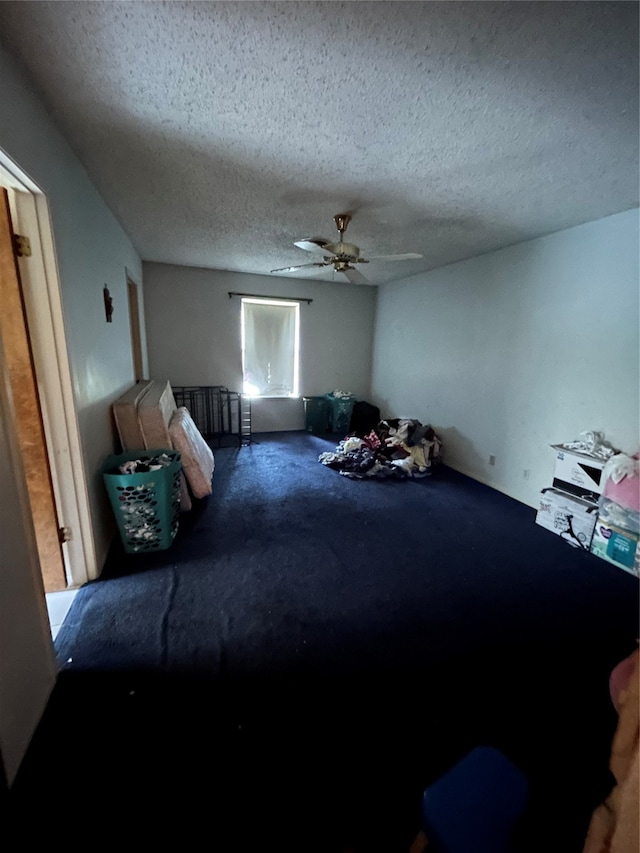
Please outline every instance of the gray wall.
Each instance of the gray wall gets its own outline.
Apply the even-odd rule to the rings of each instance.
[[[126,270],[141,284],[141,262],[133,246],[88,179],[86,173],[37,98],[34,87],[0,47],[0,147],[44,191],[49,201],[61,286],[65,328],[86,475],[98,566],[102,565],[114,529],[99,471],[104,457],[114,449],[110,405],[134,380],[126,290]],[[0,477],[3,493],[0,519],[0,747],[5,769],[10,782],[45,704],[55,673],[42,584],[34,565],[31,530],[17,502],[23,475],[9,460],[7,445],[13,430],[12,412],[3,406],[0,412]],[[110,287],[116,309],[112,324],[104,322],[103,285]]]
[[[113,450],[114,437],[109,406],[134,380],[126,283],[127,270],[136,283],[142,284],[141,261],[131,242],[90,181],[83,167],[34,93],[34,88],[8,55],[0,47],[0,112],[3,118],[0,130],[0,146],[43,191],[49,202],[60,280],[66,336],[93,523],[94,539],[98,566],[103,564],[113,528],[99,472],[104,457]],[[103,291],[106,284],[114,300],[113,323],[105,323]]]
[[[443,438],[446,463],[532,506],[537,506],[539,490],[551,484],[555,456],[549,444],[575,440],[581,431],[598,430],[619,449],[633,454],[640,444],[639,347],[638,210],[633,210],[381,287],[378,299],[372,378],[373,400],[392,416],[415,417],[434,426]],[[489,466],[489,455],[496,456],[495,466]]]
[[[229,291],[284,297],[306,297],[314,300],[311,304],[302,303],[300,311],[300,396],[316,396],[338,389],[350,391],[359,399],[367,399],[370,392],[371,347],[377,288],[369,286],[356,287],[339,283],[253,275],[150,263],[144,263],[146,319],[150,376],[159,380],[169,380],[175,385],[222,385],[234,391],[242,390],[240,331],[240,299],[228,297]],[[290,430],[304,428],[303,400],[275,399],[256,400],[252,404],[253,431]]]

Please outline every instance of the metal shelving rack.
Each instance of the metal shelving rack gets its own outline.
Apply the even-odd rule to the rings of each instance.
[[[231,391],[224,386],[172,386],[176,405],[186,407],[202,435],[219,446],[232,440],[240,446],[248,446],[251,442],[251,399],[245,395]]]

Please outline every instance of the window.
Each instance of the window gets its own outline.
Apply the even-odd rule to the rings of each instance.
[[[300,394],[298,388],[299,336],[299,303],[268,299],[242,298],[241,325],[243,372],[243,393],[256,397],[296,397]]]

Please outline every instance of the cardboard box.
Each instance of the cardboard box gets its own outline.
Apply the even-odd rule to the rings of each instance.
[[[604,485],[601,481],[602,473],[607,461],[588,454],[566,449],[561,445],[552,445],[556,453],[556,457],[553,484],[554,488],[567,492],[585,500],[597,501]]]
[[[573,546],[585,550],[589,550],[599,509],[596,504],[581,499],[553,487],[542,490],[538,512],[536,516],[536,523],[559,536]]]
[[[636,576],[640,576],[640,548],[638,544],[640,537],[638,533],[606,523],[599,518],[596,523],[590,550],[595,555],[627,571]]]

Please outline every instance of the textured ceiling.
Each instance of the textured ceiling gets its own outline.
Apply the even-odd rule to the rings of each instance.
[[[310,235],[337,239],[332,216],[345,211],[354,214],[345,239],[358,245],[363,255],[420,252],[423,259],[360,265],[371,283],[383,283],[638,206],[638,4],[634,2],[98,2],[4,2],[0,3],[0,39],[29,69],[53,115],[98,188],[145,260],[266,274],[274,268],[315,260],[292,243]],[[334,273],[322,270],[313,277],[331,279]]]

